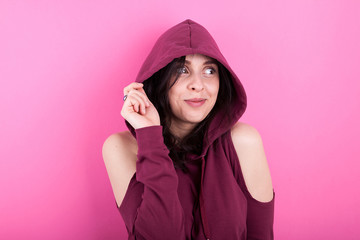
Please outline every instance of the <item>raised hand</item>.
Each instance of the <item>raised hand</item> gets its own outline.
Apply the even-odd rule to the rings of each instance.
[[[124,88],[124,96],[127,96],[124,102],[121,112],[122,117],[130,123],[134,129],[142,128],[150,126],[160,125],[160,118],[158,113],[155,107],[150,101],[147,96],[143,88],[143,84],[135,82],[130,84]]]

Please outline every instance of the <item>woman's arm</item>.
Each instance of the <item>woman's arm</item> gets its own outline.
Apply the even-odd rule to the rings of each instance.
[[[249,125],[244,123],[238,122],[232,129],[231,133],[235,149],[239,159],[246,186],[253,198],[261,202],[268,202],[272,200],[273,196],[273,188],[269,169],[264,150],[261,137],[257,130],[253,127]]]
[[[124,199],[125,194],[127,194],[125,203],[128,205],[122,214],[129,233],[129,239],[185,239],[184,220],[184,216],[183,209],[179,200],[177,192],[178,186],[178,178],[172,161],[168,155],[169,152],[163,141],[162,128],[159,122],[159,117],[155,108],[148,99],[140,83],[133,83],[124,89],[124,94],[128,95],[121,112],[122,116],[135,128],[136,135],[137,155],[129,153],[129,143],[120,136],[114,136],[114,138],[106,141],[103,148],[103,154],[113,188],[118,203]],[[138,188],[125,190],[124,186],[129,183],[130,179],[134,172],[134,164],[136,167],[136,177],[137,185],[142,184],[143,189],[140,193]],[[140,197],[142,201],[137,201]],[[135,155],[135,162],[133,159]]]
[[[256,129],[249,125],[238,122],[232,129],[231,133],[233,142],[240,164],[242,175],[244,179],[246,187],[244,193],[247,199],[247,239],[273,239],[274,202],[274,193],[269,169],[260,135]]]
[[[136,139],[133,137],[129,131],[122,132],[113,134],[107,138],[103,145],[102,152],[103,158],[110,181],[112,188],[116,201],[118,207],[120,207],[128,187],[130,181],[133,175],[136,171],[137,151],[138,151]]]

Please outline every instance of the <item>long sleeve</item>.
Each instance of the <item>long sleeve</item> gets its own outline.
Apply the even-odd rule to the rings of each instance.
[[[121,210],[129,235],[129,239],[185,239],[184,220],[184,216],[183,209],[180,203],[177,192],[178,186],[178,178],[172,161],[168,155],[168,150],[163,142],[162,130],[162,126],[153,126],[135,130],[138,144],[138,159],[136,165],[136,183],[132,180],[129,185],[124,201],[127,201],[123,204],[130,206],[128,210],[126,206],[121,206]],[[141,194],[141,198],[137,195]]]

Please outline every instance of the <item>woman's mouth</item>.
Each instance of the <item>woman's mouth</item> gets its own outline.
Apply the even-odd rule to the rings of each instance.
[[[205,103],[206,99],[202,98],[195,98],[191,99],[188,99],[184,101],[189,105],[193,107],[199,107],[203,105]]]

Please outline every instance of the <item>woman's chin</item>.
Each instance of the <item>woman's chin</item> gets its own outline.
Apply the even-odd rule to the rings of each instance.
[[[195,115],[197,116],[188,116],[188,117],[183,119],[183,122],[186,123],[190,124],[195,126],[196,125],[205,119],[206,116],[203,116],[199,117],[199,115]]]

